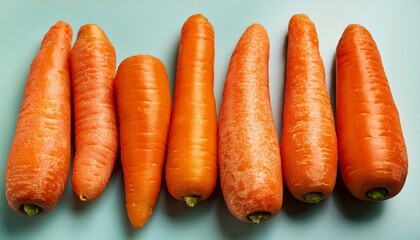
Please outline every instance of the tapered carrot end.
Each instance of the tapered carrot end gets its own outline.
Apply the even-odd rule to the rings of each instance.
[[[79,196],[79,199],[84,202],[89,200],[87,198],[87,197],[83,195]]]
[[[67,39],[64,42],[68,43],[70,46],[71,42],[71,39],[73,35],[73,32],[70,24],[60,20],[50,28],[50,29],[45,35],[41,44],[41,48],[44,47],[48,46],[52,44],[55,44],[58,38]]]
[[[199,21],[203,21],[207,22],[208,20],[203,14],[199,13],[192,15],[187,19],[187,22],[192,20]]]
[[[292,16],[290,20],[290,22],[297,21],[310,21],[309,17],[305,14],[296,14]]]
[[[77,37],[78,39],[89,38],[99,38],[108,40],[108,39],[105,33],[98,25],[94,24],[85,24],[87,25],[83,25],[79,30]]]
[[[313,23],[307,15],[303,14],[296,14],[292,16],[289,22],[289,31],[291,31],[293,29],[302,31],[305,29],[311,28],[315,28],[314,24]],[[298,27],[292,28],[294,27],[292,26],[300,26]]]
[[[142,204],[138,203],[134,203],[129,206],[127,206],[127,212],[129,220],[133,227],[137,229],[141,229],[149,220],[152,215],[153,211],[153,207],[149,206],[142,206]]]
[[[194,34],[197,36],[202,35],[197,33],[197,29],[205,30],[210,34],[211,38],[213,38],[214,32],[213,27],[207,18],[203,15],[199,13],[194,15],[193,15],[188,18],[183,25],[182,30],[181,29],[182,34]]]

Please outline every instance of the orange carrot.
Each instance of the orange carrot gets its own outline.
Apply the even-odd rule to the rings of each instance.
[[[352,194],[359,199],[369,201],[385,200],[393,197],[401,191],[405,182],[408,170],[408,163],[406,147],[401,127],[398,111],[393,99],[389,85],[382,63],[379,51],[369,31],[360,25],[352,24],[346,28],[337,46],[336,59],[336,101],[337,125],[340,166],[341,173],[345,184]]]
[[[120,130],[121,159],[124,177],[127,213],[130,221],[135,228],[141,228],[151,216],[160,191],[163,171],[171,109],[171,99],[168,79],[165,67],[159,59],[148,55],[137,55],[125,59],[118,68],[116,78],[116,88],[118,115]]]
[[[110,178],[116,159],[118,148],[118,137],[117,118],[114,83],[115,78],[116,58],[115,50],[105,34],[99,26],[92,24],[88,24],[81,27],[78,33],[77,39],[73,47],[71,57],[71,64],[73,99],[75,127],[75,154],[73,166],[72,183],[73,189],[76,195],[83,201],[93,201],[102,194]]]
[[[69,60],[71,48],[72,32],[71,26],[59,20],[46,34],[42,42],[39,52],[32,62],[17,123],[15,132],[6,167],[6,195],[8,203],[13,210],[32,216],[47,213],[56,205],[63,193],[69,172],[71,140],[71,112],[70,71]]]
[[[305,14],[297,14],[290,19],[288,33],[288,42],[287,63],[283,118],[283,125],[281,141],[281,150],[283,177],[286,185],[294,197],[302,201],[310,203],[316,203],[327,197],[333,190],[335,185],[337,172],[337,142],[333,114],[326,87],[324,66],[318,47],[318,36],[314,25]]]
[[[215,189],[218,175],[217,148],[217,118],[213,86],[214,74],[214,34],[212,26],[203,15],[197,14],[190,17],[185,23],[182,29],[178,59],[176,85],[174,98],[174,102],[169,133],[167,162],[166,163],[166,185],[171,195],[177,199],[186,202],[187,206],[193,207],[200,201],[207,199]]]
[[[273,119],[269,93],[268,76],[269,44],[268,36],[264,27],[258,24],[252,24],[244,33],[237,44],[231,58],[222,97],[219,126],[219,139],[218,143],[221,187],[226,204],[230,212],[237,218],[245,222],[260,223],[272,217],[278,213],[282,205],[282,182],[280,152],[278,140]]]

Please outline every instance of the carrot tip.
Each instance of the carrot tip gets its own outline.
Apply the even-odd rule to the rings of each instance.
[[[79,199],[84,202],[88,200],[86,196],[82,195],[78,197],[80,198]]]
[[[251,222],[255,224],[259,224],[269,219],[271,215],[269,212],[259,212],[252,214],[247,217],[251,220]]]
[[[187,206],[190,207],[195,207],[199,201],[200,196],[186,196],[184,197],[184,201],[185,201]]]
[[[375,188],[370,190],[366,192],[366,195],[371,199],[381,201],[379,200],[384,200],[384,199],[388,194],[388,190],[386,188],[380,187],[379,188]]]
[[[311,192],[309,193],[308,193],[304,195],[303,196],[303,197],[305,201],[305,202],[310,203],[317,203],[321,201],[322,199],[323,194],[320,192]]]
[[[39,206],[35,204],[30,203],[26,203],[21,206],[21,211],[28,215],[29,216],[33,216],[37,215],[42,212],[43,209]]]

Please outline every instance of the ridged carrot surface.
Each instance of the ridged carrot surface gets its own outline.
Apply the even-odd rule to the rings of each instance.
[[[152,214],[161,188],[163,170],[166,151],[167,139],[171,110],[171,99],[168,78],[165,67],[159,59],[148,55],[137,55],[125,59],[118,68],[116,78],[116,89],[120,135],[121,158],[124,177],[125,192],[127,213],[130,221],[135,228],[141,228],[148,221]]]
[[[218,149],[221,187],[226,204],[230,212],[237,218],[245,222],[261,223],[277,214],[281,208],[283,195],[281,165],[279,144],[272,114],[269,91],[268,67],[269,55],[269,41],[267,33],[263,26],[258,24],[253,24],[245,31],[237,44],[230,61],[223,92],[220,111]]]
[[[340,170],[345,184],[352,194],[359,199],[369,201],[390,199],[400,192],[405,182],[408,170],[407,152],[397,108],[394,102],[377,45],[367,29],[357,24],[352,24],[346,28],[338,44],[336,52],[336,107]]]
[[[193,207],[200,201],[207,199],[215,189],[218,176],[217,145],[217,118],[214,94],[214,33],[213,28],[209,21],[201,14],[197,14],[188,18],[182,28],[178,59],[174,103],[171,120],[168,143],[168,152],[166,166],[166,184],[170,194],[178,200],[185,201],[188,206]]]
[[[59,21],[46,33],[38,53],[32,62],[27,82],[25,87],[23,99],[6,167],[6,195],[8,203],[12,209],[32,216],[47,213],[56,205],[63,193],[69,172],[71,140],[71,88],[69,59],[71,50],[72,30],[69,24]]]
[[[107,37],[104,31],[98,26],[94,24],[88,24],[81,27],[78,33],[77,38],[72,50],[71,59],[72,85],[74,115],[75,127],[75,155],[73,163],[72,182],[73,189],[76,195],[83,201],[93,201],[102,194],[109,180],[115,163],[118,150],[118,134],[117,117],[115,97],[115,88],[116,54],[114,48]]]
[[[305,14],[297,14],[290,19],[288,33],[287,65],[284,102],[283,123],[281,142],[281,150],[283,178],[288,188],[294,197],[304,202],[315,203],[325,199],[334,189],[337,173],[337,140],[332,110],[326,86],[325,73],[323,62],[319,50],[318,38],[315,26]]]

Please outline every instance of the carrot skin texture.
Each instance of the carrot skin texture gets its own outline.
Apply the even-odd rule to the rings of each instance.
[[[103,30],[98,26],[94,24],[88,24],[81,27],[78,33],[77,39],[73,47],[71,57],[72,82],[75,130],[75,145],[76,150],[73,165],[72,184],[75,194],[83,201],[93,201],[102,194],[111,176],[116,160],[118,149],[118,132],[117,115],[115,95],[115,88],[116,54],[114,48]]]
[[[232,55],[230,62],[223,92],[220,111],[218,147],[221,189],[227,206],[230,212],[241,221],[248,222],[256,218],[258,222],[271,218],[280,211],[282,204],[283,191],[280,154],[279,145],[272,114],[269,92],[268,79],[269,39],[264,27],[258,24],[252,24],[242,35]]]
[[[326,198],[333,190],[336,182],[338,158],[337,154],[337,141],[333,115],[325,80],[325,70],[319,50],[318,36],[314,24],[305,14],[297,14],[290,19],[288,33],[288,47],[286,77],[284,102],[283,123],[281,142],[281,151],[283,178],[287,187],[296,199],[306,202],[316,202]],[[314,199],[310,197],[311,193],[320,195]]]
[[[386,75],[382,63],[381,56],[374,40],[367,29],[357,24],[352,24],[346,28],[338,44],[336,52],[336,104],[339,159],[340,169],[343,180],[348,189],[356,198],[367,201],[384,200],[391,198],[398,194],[403,187],[408,171],[408,161],[407,152],[397,108],[394,102]],[[369,190],[378,188],[387,191],[377,191],[381,196],[372,198],[368,196]]]
[[[71,108],[70,71],[69,60],[71,47],[72,33],[71,25],[60,21],[51,27],[44,37],[39,51],[31,65],[27,82],[25,86],[24,94],[14,136],[6,165],[6,197],[9,205],[13,210],[31,215],[38,215],[48,213],[56,205],[63,193],[69,172],[71,140]],[[27,207],[37,208],[39,212],[28,213]]]
[[[181,33],[181,39],[178,58],[176,84],[170,128],[168,138],[168,151],[165,172],[167,189],[174,198],[192,204],[188,206],[194,206],[197,200],[202,201],[208,198],[214,190],[217,182],[218,174],[217,145],[217,118],[213,84],[214,78],[214,33],[213,28],[209,21],[201,14],[197,14],[188,18],[184,24]],[[193,202],[189,201],[192,196]]]
[[[164,64],[158,59],[149,55],[137,55],[125,59],[118,68],[116,78],[116,89],[120,135],[121,158],[124,178],[127,214],[132,225],[136,228],[141,228],[150,218],[160,192],[165,156],[171,109],[171,99],[167,73]]]

